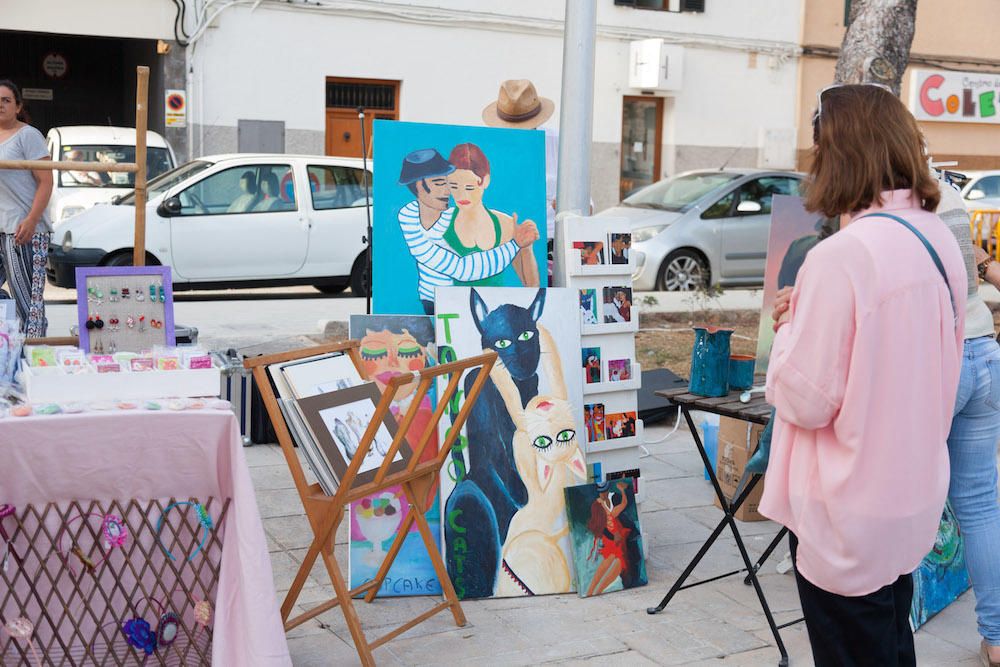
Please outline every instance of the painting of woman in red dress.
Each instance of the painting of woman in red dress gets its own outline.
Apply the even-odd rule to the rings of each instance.
[[[599,497],[591,504],[591,517],[587,527],[594,537],[588,560],[600,559],[600,562],[588,588],[587,597],[602,593],[621,576],[622,572],[628,569],[627,541],[632,529],[626,526],[619,518],[628,505],[628,498],[626,492],[631,483],[619,479],[616,486],[621,492],[617,504],[612,501],[610,484],[599,486]]]

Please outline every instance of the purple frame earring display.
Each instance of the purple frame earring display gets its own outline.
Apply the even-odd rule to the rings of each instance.
[[[87,283],[93,279],[109,279],[115,284],[121,286],[134,285],[135,302],[125,316],[115,318],[127,321],[130,317],[135,322],[145,322],[155,318],[158,323],[158,327],[143,327],[129,332],[118,327],[114,333],[135,335],[139,333],[146,334],[149,339],[147,347],[159,344],[170,347],[176,345],[171,268],[167,266],[128,267],[78,267],[75,272],[76,278],[79,333],[79,348],[91,353],[95,336],[102,336],[97,341],[103,345],[103,337],[111,335],[103,330],[88,329],[87,324],[90,320],[93,326],[91,307],[98,308],[102,305],[94,302],[95,287]],[[139,319],[138,312],[162,307],[162,319],[154,312],[144,319]],[[137,298],[147,289],[151,291],[151,298],[147,300]],[[123,351],[140,352],[140,349],[128,350],[119,343],[117,349]],[[122,302],[118,302],[117,307],[122,307]]]

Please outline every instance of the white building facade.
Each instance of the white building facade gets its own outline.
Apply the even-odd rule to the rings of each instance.
[[[407,3],[376,0],[186,0],[184,17],[170,0],[37,0],[6,7],[0,39],[33,53],[4,76],[56,89],[51,101],[31,102],[33,110],[51,105],[50,123],[93,122],[98,111],[59,109],[61,98],[80,99],[81,91],[62,96],[59,86],[73,83],[73,73],[89,67],[85,53],[118,41],[122,55],[115,76],[125,87],[125,99],[111,103],[124,119],[129,111],[128,84],[135,63],[151,65],[151,129],[164,131],[180,156],[261,150],[296,153],[360,155],[361,147],[356,108],[364,105],[368,116],[410,121],[476,125],[504,79],[531,78],[541,95],[555,100],[557,113],[546,125],[556,128],[563,105],[575,103],[561,98],[563,0],[506,0],[497,4],[465,0],[413,0]],[[600,210],[638,186],[685,170],[723,165],[793,169],[802,0],[598,0],[592,172],[593,199]],[[35,71],[36,62],[63,48],[81,53],[68,59],[64,81],[50,80]],[[165,94],[178,89],[186,92],[186,116],[166,128]],[[634,41],[660,39],[664,47],[632,59],[630,46]],[[655,73],[665,57],[671,83],[659,85]],[[681,12],[657,10],[662,4],[697,10]],[[645,71],[648,81],[635,80]]]

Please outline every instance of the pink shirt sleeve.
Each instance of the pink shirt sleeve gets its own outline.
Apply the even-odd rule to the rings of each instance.
[[[827,426],[839,412],[844,396],[855,331],[855,288],[843,261],[829,261],[819,245],[811,251],[798,275],[791,301],[791,320],[780,328],[774,339],[767,377],[766,393],[767,399],[784,421],[804,429],[815,430]]]

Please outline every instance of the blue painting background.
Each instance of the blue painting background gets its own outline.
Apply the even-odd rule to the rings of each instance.
[[[540,237],[533,247],[543,287],[547,286],[546,196],[545,191],[545,136],[544,131],[429,124],[375,120],[373,132],[374,147],[373,232],[373,312],[381,314],[424,314],[417,290],[417,268],[402,236],[397,217],[399,209],[416,198],[409,189],[398,182],[404,157],[416,149],[435,148],[446,159],[454,146],[470,141],[482,149],[490,162],[490,184],[483,199],[487,207],[511,215],[516,212],[519,222],[531,219],[538,227]]]
[[[911,627],[917,629],[953,602],[970,587],[969,575],[966,568],[964,550],[964,540],[950,503],[946,503],[934,545],[931,551],[912,574],[914,589],[910,615]]]

